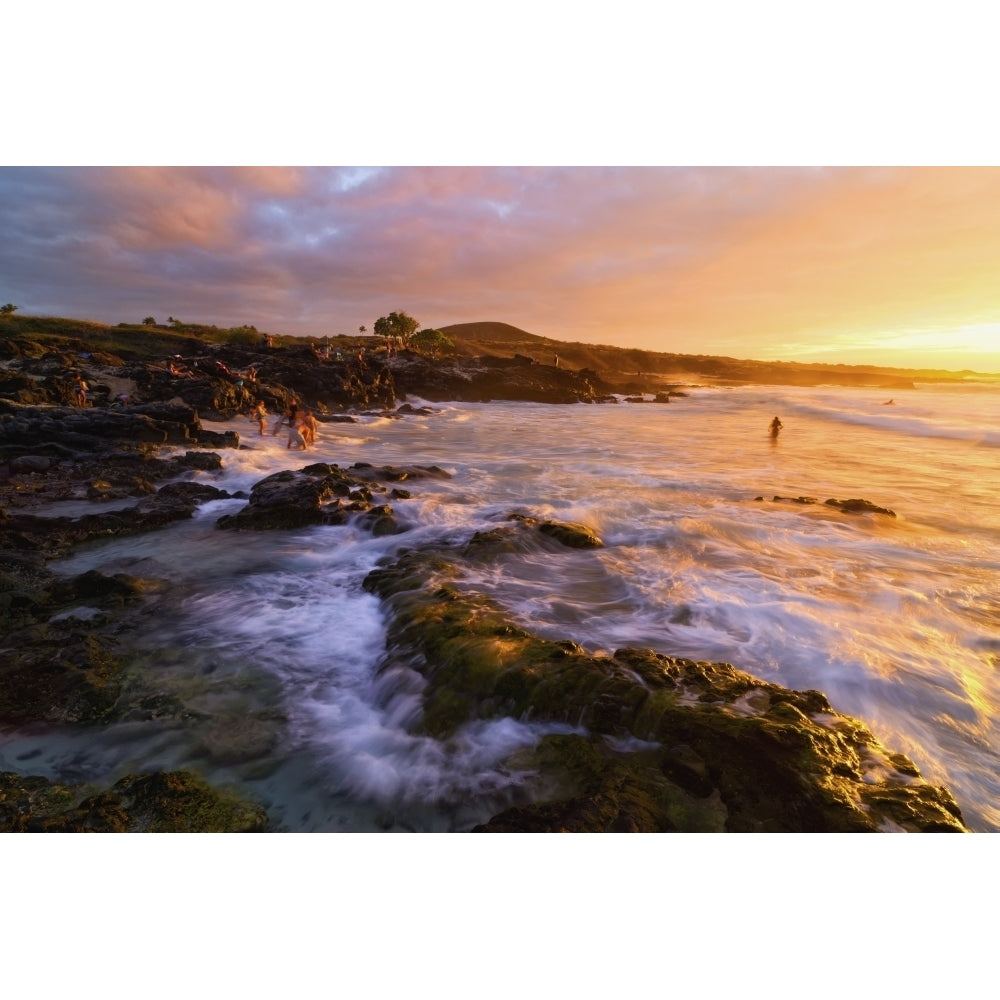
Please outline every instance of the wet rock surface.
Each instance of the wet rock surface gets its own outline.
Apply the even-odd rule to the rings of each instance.
[[[825,501],[824,506],[834,508],[847,513],[865,513],[878,514],[894,518],[898,515],[891,509],[880,506],[868,500],[857,498],[842,500],[832,498]],[[808,506],[821,503],[818,498],[810,496],[787,497],[776,495],[771,498],[773,503],[791,503]],[[758,502],[764,501],[764,496],[759,496],[754,499]]]
[[[49,559],[64,556],[75,546],[84,542],[138,534],[157,529],[174,522],[192,517],[198,506],[205,501],[230,497],[229,493],[206,484],[190,483],[167,484],[146,498],[133,505],[114,510],[72,517],[45,516],[26,513],[10,513],[0,508],[0,545],[10,551],[40,554]],[[88,484],[94,500],[119,499],[109,482],[98,481]],[[147,492],[143,483],[136,483],[132,487]]]
[[[459,589],[453,553],[410,553],[367,576],[365,587],[382,598],[391,616],[385,671],[404,662],[426,679],[421,731],[445,740],[470,720],[507,716],[566,724],[578,732],[545,737],[534,750],[519,752],[506,765],[535,775],[532,802],[514,806],[477,828],[484,831],[781,831],[870,832],[882,830],[964,831],[961,812],[948,790],[923,782],[911,760],[887,750],[860,721],[837,713],[819,691],[793,691],[759,680],[729,664],[674,658],[643,649],[620,649],[611,656],[591,656],[574,643],[541,639],[518,627],[486,597]]]
[[[360,462],[348,469],[325,463],[315,463],[299,471],[287,470],[271,475],[253,486],[247,506],[235,513],[218,518],[217,527],[224,530],[252,531],[292,529],[315,524],[340,525],[357,518],[376,535],[395,534],[406,530],[388,504],[380,502],[383,498],[406,499],[410,495],[407,491],[394,488],[391,492],[384,482],[395,483],[429,477],[447,477],[447,473],[436,467],[377,468]]]

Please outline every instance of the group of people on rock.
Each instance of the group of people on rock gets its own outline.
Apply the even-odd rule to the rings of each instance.
[[[292,398],[274,425],[272,433],[277,436],[283,424],[287,424],[289,434],[286,448],[304,450],[308,447],[315,444],[318,430],[318,422],[315,416],[310,410],[302,408],[297,400]],[[250,414],[250,419],[258,424],[260,437],[265,435],[268,412],[264,403],[260,400]]]
[[[340,363],[346,361],[357,362],[362,369],[367,368],[369,360],[377,360],[380,354],[384,354],[384,358],[388,359],[399,353],[401,348],[397,338],[386,338],[382,345],[368,346],[359,347],[356,352],[352,349],[346,357],[342,348],[332,348],[328,343],[321,346],[317,343],[310,342],[309,347],[317,362],[326,362],[333,361]]]
[[[238,385],[242,385],[245,380],[256,382],[258,371],[256,365],[251,365],[245,372],[235,372],[224,362],[216,360],[210,363],[202,361],[203,365],[207,364],[213,375],[226,377],[234,381]],[[180,355],[175,355],[167,360],[166,365],[169,374],[175,378],[198,378],[197,360],[194,367],[189,366]]]

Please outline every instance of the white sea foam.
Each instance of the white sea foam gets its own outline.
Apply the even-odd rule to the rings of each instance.
[[[215,529],[216,517],[241,507],[241,500],[209,502],[191,519],[159,532],[82,550],[61,568],[159,576],[172,582],[170,609],[146,637],[161,677],[205,691],[217,718],[230,697],[235,727],[281,711],[280,744],[237,767],[205,749],[215,745],[201,725],[119,728],[37,758],[52,771],[193,761],[255,791],[290,829],[468,828],[514,797],[525,776],[506,762],[545,730],[516,720],[476,721],[445,744],[419,734],[422,678],[406,665],[383,670],[385,623],[378,603],[360,584],[381,557],[435,540],[462,543],[472,532],[502,525],[510,512],[583,522],[604,538],[604,549],[557,552],[531,546],[466,570],[460,585],[488,594],[518,622],[546,637],[574,640],[593,653],[640,645],[673,655],[728,661],[770,682],[826,692],[835,710],[860,717],[890,747],[911,756],[927,777],[952,787],[973,829],[1000,829],[1000,708],[995,583],[1000,566],[1000,482],[994,446],[1000,433],[1000,390],[965,387],[898,392],[891,407],[885,390],[744,388],[699,390],[670,405],[434,404],[430,415],[321,426],[318,446],[306,453],[286,451],[283,438],[245,436],[246,449],[221,452],[225,468],[197,477],[234,493],[283,468],[300,468],[313,462],[439,465],[454,478],[410,480],[411,499],[391,502],[411,532],[379,539],[354,526],[236,534]],[[861,497],[898,515],[846,514],[823,501]],[[43,738],[17,733],[18,752],[35,753]],[[765,432],[775,412],[786,425],[776,444]],[[815,505],[773,501],[775,496],[817,498]]]

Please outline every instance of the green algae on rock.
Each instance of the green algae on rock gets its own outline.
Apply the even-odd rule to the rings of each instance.
[[[107,790],[95,790],[89,786],[76,786],[53,782],[41,777],[0,772],[0,832],[156,832],[160,833],[263,832],[268,828],[268,817],[263,807],[209,786],[196,774],[184,770],[125,776]]]
[[[611,655],[589,655],[577,644],[539,638],[512,623],[491,600],[456,587],[459,568],[441,553],[410,552],[367,576],[364,587],[382,598],[391,614],[384,669],[404,661],[425,678],[421,730],[443,740],[472,720],[503,716],[555,722],[577,727],[577,734],[545,737],[532,754],[520,753],[507,766],[525,770],[530,803],[513,807],[479,828],[484,830],[779,831],[792,832],[965,831],[960,810],[949,790],[924,783],[911,760],[887,750],[860,721],[837,713],[819,691],[792,691],[756,678],[727,663],[696,662],[641,649],[621,649]]]

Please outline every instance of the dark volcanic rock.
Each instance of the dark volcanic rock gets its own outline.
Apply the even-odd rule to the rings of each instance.
[[[447,477],[448,473],[436,467],[375,467],[359,462],[347,470],[325,463],[315,463],[298,471],[288,470],[271,475],[253,486],[247,506],[235,514],[222,516],[216,523],[219,528],[229,530],[280,530],[320,524],[340,525],[359,515],[362,524],[377,535],[398,533],[407,529],[398,523],[390,506],[374,503],[375,493],[386,494],[385,482],[395,483],[422,477]],[[394,490],[394,499],[405,499],[410,495],[405,491]]]
[[[166,487],[131,507],[74,517],[49,517],[20,513],[10,514],[6,512],[0,522],[0,544],[7,549],[40,553],[49,558],[65,555],[74,546],[89,540],[138,534],[191,517],[199,504],[206,500],[228,498],[231,494],[206,484],[179,484]]]
[[[847,513],[876,513],[895,518],[896,514],[893,510],[879,506],[867,500],[859,499],[840,500],[836,499],[828,499],[824,505],[841,510]],[[818,498],[810,496],[786,497],[776,495],[771,499],[777,503],[793,503],[803,505],[811,505],[819,503]],[[764,496],[759,496],[754,499],[758,502],[764,501]]]
[[[203,437],[209,437],[212,446],[238,447],[239,439],[235,432],[219,435],[203,430],[196,412],[186,405],[156,404],[132,407],[126,410],[111,410],[92,407],[26,406],[0,399],[0,457],[12,457],[53,443],[82,452],[112,451],[124,444],[180,445],[201,443]]]
[[[350,474],[356,479],[370,482],[399,482],[429,478],[442,479],[452,478],[449,473],[437,466],[374,466],[368,463],[357,462],[353,464],[349,469]]]
[[[845,512],[852,513],[876,513],[886,515],[895,518],[896,514],[893,510],[879,506],[863,499],[851,499],[845,500],[829,499],[825,502],[827,506],[835,507]]]
[[[460,362],[448,359],[437,361],[416,355],[404,354],[392,360],[391,365],[397,389],[401,395],[414,395],[433,401],[457,400],[483,402],[494,400],[557,403],[596,402],[606,400],[611,389],[592,372],[575,372],[555,366],[533,364],[529,359],[485,357]]]
[[[302,471],[287,470],[271,475],[253,486],[248,504],[239,512],[218,518],[217,527],[228,530],[276,530],[297,528],[315,524],[340,524],[345,522],[346,517],[339,500],[350,496],[352,481],[344,473],[312,474]]]
[[[324,412],[332,409],[392,407],[397,399],[397,390],[392,372],[382,360],[368,354],[363,361],[352,358],[339,361],[318,359],[308,347],[294,347],[278,352],[268,361],[265,370],[266,381],[287,386],[305,406]]]
[[[0,474],[0,503],[12,511],[46,502],[89,499],[102,501],[144,497],[155,492],[155,482],[188,475],[192,469],[211,472],[221,470],[222,464],[219,455],[213,452],[190,452],[167,459],[158,458],[149,450],[130,450],[92,455],[84,454],[60,458],[52,448],[52,456],[24,456],[10,460],[7,466],[8,479],[4,480]],[[25,463],[30,464],[30,471],[25,469]]]
[[[539,549],[538,539],[532,537],[535,533],[564,547],[580,549],[601,548],[605,544],[592,529],[583,524],[550,520],[541,521],[523,513],[515,512],[506,516],[507,523],[492,530],[476,532],[462,548],[463,555],[479,560],[494,558],[502,553],[519,552]]]

